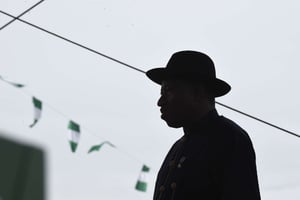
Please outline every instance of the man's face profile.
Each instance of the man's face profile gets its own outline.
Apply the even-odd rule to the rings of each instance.
[[[191,120],[193,115],[193,107],[195,104],[195,94],[189,86],[182,81],[170,80],[166,81],[163,81],[161,85],[161,96],[158,101],[157,105],[162,109],[160,109],[161,113],[161,118],[171,127],[178,128],[184,126],[187,122]]]

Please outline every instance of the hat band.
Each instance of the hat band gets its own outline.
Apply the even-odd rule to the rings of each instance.
[[[216,79],[216,77],[211,75],[212,74],[199,74],[199,72],[181,72],[171,71],[167,71],[166,74],[165,78],[168,79],[173,79],[184,80],[191,81],[204,82],[208,82],[215,81]]]

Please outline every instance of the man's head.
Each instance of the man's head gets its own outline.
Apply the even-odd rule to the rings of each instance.
[[[184,80],[167,80],[162,82],[161,87],[161,95],[157,103],[160,108],[161,114],[161,118],[171,127],[177,128],[187,126],[196,122],[204,115],[211,110],[215,108],[214,97],[211,93],[209,89],[203,84],[193,82],[189,82]]]
[[[230,90],[231,86],[224,81],[217,78],[213,61],[210,57],[203,53],[194,51],[181,51],[173,54],[168,62],[166,67],[162,68],[155,68],[147,71],[146,75],[153,81],[161,85],[162,87],[162,96],[158,102],[158,104],[161,108],[162,113],[162,118],[167,121],[168,125],[172,127],[179,127],[184,126],[192,120],[197,114],[197,117],[214,107],[214,98],[227,94]]]

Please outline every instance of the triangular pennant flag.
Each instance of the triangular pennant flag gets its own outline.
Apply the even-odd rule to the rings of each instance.
[[[32,101],[34,106],[34,122],[30,125],[30,129],[31,128],[38,122],[41,117],[42,109],[42,102],[38,99],[34,97],[32,97]]]
[[[145,165],[143,165],[142,169],[139,176],[138,180],[136,184],[135,189],[139,191],[146,192],[147,188],[147,175],[150,170],[150,168]]]
[[[106,142],[103,142],[100,144],[92,146],[88,152],[89,153],[93,152],[94,151],[99,151],[104,144],[106,144],[112,147],[115,147],[115,145],[114,145],[108,141],[104,141]]]
[[[69,137],[70,135],[69,141],[72,152],[75,152],[77,148],[79,142],[80,136],[80,126],[78,124],[71,120],[70,122],[69,120],[68,129],[70,130],[70,134]]]
[[[25,86],[25,85],[17,83],[11,82],[6,80],[1,76],[0,75],[0,79],[5,82],[18,88],[26,87]]]

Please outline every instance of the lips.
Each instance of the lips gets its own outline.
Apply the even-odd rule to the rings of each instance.
[[[166,109],[162,108],[160,110],[161,114],[161,118],[165,118],[164,117],[166,114]]]
[[[162,108],[161,107],[160,111],[162,114],[166,112],[166,109]]]

